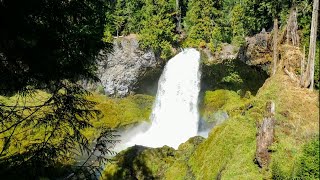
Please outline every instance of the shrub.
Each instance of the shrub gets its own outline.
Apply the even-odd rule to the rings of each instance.
[[[303,148],[303,153],[300,159],[298,175],[299,178],[304,179],[319,179],[319,155],[320,157],[319,150],[320,152],[319,145],[319,139],[314,139],[306,144]]]

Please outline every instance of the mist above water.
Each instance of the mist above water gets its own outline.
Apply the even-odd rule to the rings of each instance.
[[[171,59],[169,61],[166,65],[158,83],[158,88],[156,98],[151,117],[152,125],[148,130],[142,133],[138,133],[133,139],[127,143],[128,146],[132,146],[136,144],[151,147],[162,147],[163,145],[167,145],[176,148],[182,143],[188,140],[189,138],[197,135],[199,115],[198,110],[198,97],[200,89],[200,54],[197,50],[190,48],[181,52]]]

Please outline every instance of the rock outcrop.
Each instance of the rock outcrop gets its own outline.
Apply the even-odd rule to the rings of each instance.
[[[163,66],[161,60],[155,56],[155,54],[150,50],[145,51],[140,49],[138,41],[136,35],[129,35],[131,36],[122,37],[114,40],[113,53],[107,53],[103,50],[101,50],[97,57],[98,65],[98,69],[97,74],[101,81],[101,84],[105,94],[111,96],[123,97],[129,94],[133,94],[140,87],[138,86],[144,83],[139,82],[140,79],[145,79],[145,75],[149,78],[156,78],[153,80],[157,80],[161,73],[162,72],[158,70]],[[85,86],[91,89],[97,89],[98,85],[87,85]]]
[[[207,58],[207,61],[210,63],[222,62],[226,60],[236,59],[238,55],[239,49],[239,48],[233,45],[226,43],[222,43],[221,46],[221,50],[213,53],[211,51],[209,48],[206,48],[202,49],[202,51]]]
[[[272,60],[272,56],[271,54],[272,50],[271,45],[272,37],[271,39],[271,34],[263,29],[261,32],[251,37],[246,37],[246,43],[240,49],[238,54],[238,58],[242,61],[249,65],[252,65],[261,67],[265,70],[267,70]]]
[[[221,50],[212,53],[210,49],[205,47],[202,51],[206,56],[209,63],[216,62],[222,62],[226,60],[235,59],[239,59],[249,65],[258,66],[262,67],[270,63],[272,59],[272,54],[271,56],[272,48],[272,38],[271,34],[263,29],[261,32],[253,36],[245,38],[245,43],[240,48],[234,45],[226,43],[221,43]]]

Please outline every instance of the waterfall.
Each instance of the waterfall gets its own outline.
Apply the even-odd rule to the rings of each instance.
[[[128,144],[132,146],[136,144],[151,147],[162,147],[163,145],[167,145],[176,148],[182,143],[188,140],[189,138],[197,135],[198,123],[199,116],[198,109],[198,97],[200,89],[200,72],[199,68],[200,64],[200,54],[197,50],[189,48],[184,50],[168,61],[160,78],[158,84],[158,88],[155,102],[153,108],[151,118],[152,126],[145,132],[139,134],[131,140]]]

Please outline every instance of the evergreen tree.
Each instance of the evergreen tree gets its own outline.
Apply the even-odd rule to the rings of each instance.
[[[112,49],[112,44],[103,43],[102,39],[106,21],[105,14],[107,10],[103,1],[90,0],[76,1],[58,1],[34,0],[29,1],[9,0],[1,0],[0,5],[0,95],[9,96],[14,94],[18,97],[17,102],[11,103],[0,98],[0,135],[5,138],[0,148],[0,174],[2,178],[7,179],[6,175],[22,175],[27,179],[37,179],[65,160],[74,156],[80,149],[84,152],[90,152],[88,140],[80,130],[90,126],[89,119],[96,117],[99,113],[94,107],[95,103],[84,98],[90,93],[76,83],[80,80],[86,79],[98,81],[95,72],[97,62],[95,57],[101,48]],[[38,104],[28,104],[25,100],[38,90],[45,91],[48,95],[42,98]],[[21,138],[17,138],[20,134],[26,134]]]
[[[175,15],[176,11],[175,4],[175,0],[171,0],[168,2],[164,0],[147,0],[145,5],[142,9],[143,13],[142,27],[140,31],[140,43],[143,48],[150,48],[154,50],[156,54],[160,55],[161,59],[168,59],[172,54],[172,45],[178,41],[178,37],[175,33],[176,28],[175,21]]]
[[[186,14],[186,16],[184,20],[186,32],[187,32],[187,45],[195,46],[199,45],[201,41],[210,42],[211,36],[211,32],[215,24],[214,22],[215,16],[217,12],[215,8],[216,4],[214,0],[206,0],[202,1],[190,0],[188,3],[188,10]]]

